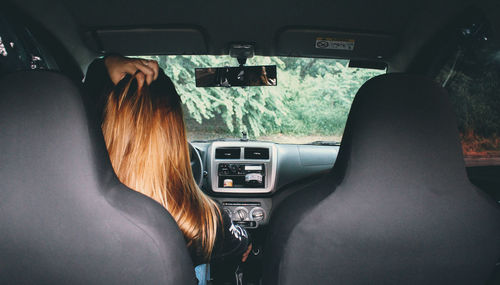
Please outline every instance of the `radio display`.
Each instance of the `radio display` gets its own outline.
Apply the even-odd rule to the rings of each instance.
[[[218,163],[218,188],[266,188],[266,183],[265,176],[266,178],[265,167],[267,167],[263,164],[256,164],[234,163]]]
[[[245,165],[245,170],[248,171],[261,171],[262,169],[262,165]]]

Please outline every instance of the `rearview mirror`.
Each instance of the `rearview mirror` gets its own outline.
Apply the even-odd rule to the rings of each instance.
[[[271,65],[269,66],[251,66],[229,67],[203,68],[195,68],[196,87],[222,87],[245,86],[277,86],[277,80],[276,65]]]

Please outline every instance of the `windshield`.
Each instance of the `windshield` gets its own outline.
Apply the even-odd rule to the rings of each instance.
[[[195,68],[212,67],[237,66],[237,60],[228,56],[197,56],[145,56],[145,58],[155,59],[173,81],[183,102],[186,127],[189,140],[194,141],[227,138],[241,138],[244,131],[250,139],[281,143],[304,144],[320,141],[325,144],[340,142],[350,107],[355,94],[361,85],[369,79],[386,71],[372,70],[348,67],[349,60],[309,58],[256,56],[247,60],[247,65],[277,65],[277,86],[223,88],[219,87],[205,88],[195,87]]]

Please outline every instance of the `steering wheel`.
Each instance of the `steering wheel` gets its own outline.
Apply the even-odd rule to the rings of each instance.
[[[198,186],[201,188],[202,184],[203,174],[203,165],[201,157],[199,151],[189,142],[188,142],[190,157],[190,162],[194,179]]]

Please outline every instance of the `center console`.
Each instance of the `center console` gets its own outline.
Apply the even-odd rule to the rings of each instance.
[[[211,161],[209,166],[209,170],[211,181],[212,191],[220,193],[246,193],[244,194],[268,193],[273,191],[275,187],[276,177],[276,147],[273,143],[255,142],[214,142],[211,147],[210,152]]]
[[[214,193],[222,194],[226,193],[230,193],[232,198],[224,197],[213,197],[218,200],[234,222],[248,228],[256,228],[260,225],[267,224],[269,219],[269,215],[271,208],[271,198],[259,197],[259,194],[270,193],[275,190],[277,166],[277,149],[274,143],[259,142],[227,141],[219,141],[213,142],[209,150],[210,161],[208,163],[208,167],[211,189]]]

